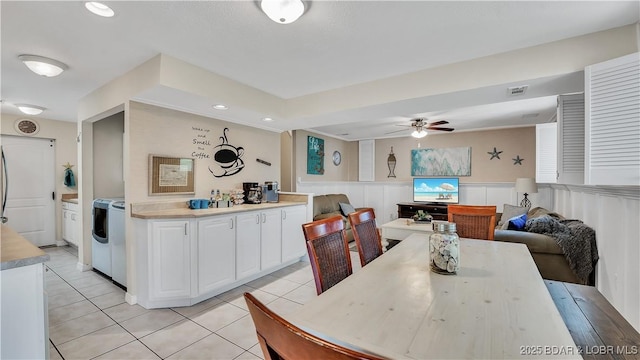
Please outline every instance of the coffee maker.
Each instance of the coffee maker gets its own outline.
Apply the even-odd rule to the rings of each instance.
[[[257,197],[256,188],[258,188],[258,183],[256,182],[244,182],[243,185],[243,197],[244,203],[250,204],[254,204],[258,203],[258,205],[261,201],[262,196]],[[251,197],[249,196],[251,193]]]
[[[264,185],[262,187],[262,197],[264,201],[270,203],[274,203],[279,201],[278,192],[278,182],[274,181],[266,181]]]

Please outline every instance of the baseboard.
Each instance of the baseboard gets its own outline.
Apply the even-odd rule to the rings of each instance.
[[[62,246],[66,246],[68,245],[66,241],[62,240],[57,240],[56,242],[56,246],[60,247]]]
[[[137,296],[131,294],[127,292],[125,295],[125,300],[128,304],[133,305],[137,304]]]
[[[76,266],[77,270],[84,272],[84,271],[88,271],[92,270],[92,266],[78,262]]]

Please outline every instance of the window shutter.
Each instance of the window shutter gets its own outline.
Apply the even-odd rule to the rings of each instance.
[[[557,123],[536,124],[536,183],[557,183]]]
[[[585,72],[586,129],[585,138],[586,157],[585,182],[591,185],[640,185],[640,52],[586,67]]]
[[[375,181],[375,169],[374,165],[375,153],[375,140],[360,140],[359,143],[359,181]]]
[[[577,185],[584,184],[585,150],[585,109],[584,94],[575,94],[573,95],[562,95],[558,96],[558,109],[557,113],[558,125],[558,178],[557,182],[561,184],[573,184]]]

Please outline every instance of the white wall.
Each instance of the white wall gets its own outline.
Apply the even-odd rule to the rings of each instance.
[[[533,207],[539,206],[559,213],[568,218],[581,220],[596,231],[596,239],[600,258],[596,270],[596,287],[636,329],[640,331],[640,260],[640,187],[605,187],[538,184],[538,193],[529,195]],[[411,202],[412,193],[411,182],[297,182],[298,192],[319,194],[346,193],[354,207],[373,207],[380,224],[397,218],[397,202]],[[497,205],[497,211],[501,212],[504,204],[518,205],[523,196],[515,192],[514,183],[460,183],[460,204]]]

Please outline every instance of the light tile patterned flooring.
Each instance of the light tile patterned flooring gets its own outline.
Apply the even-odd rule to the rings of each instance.
[[[125,292],[103,277],[91,271],[81,272],[76,270],[77,258],[77,249],[67,246],[43,249],[52,257],[46,264],[45,283],[48,296],[50,351],[51,359],[257,359],[263,358],[255,333],[255,329],[243,298],[243,292],[250,292],[278,314],[286,314],[300,307],[316,295],[312,272],[307,262],[299,262],[193,306],[148,310],[138,305],[129,305],[124,300]],[[357,252],[351,252],[352,264],[355,272],[361,267]]]

